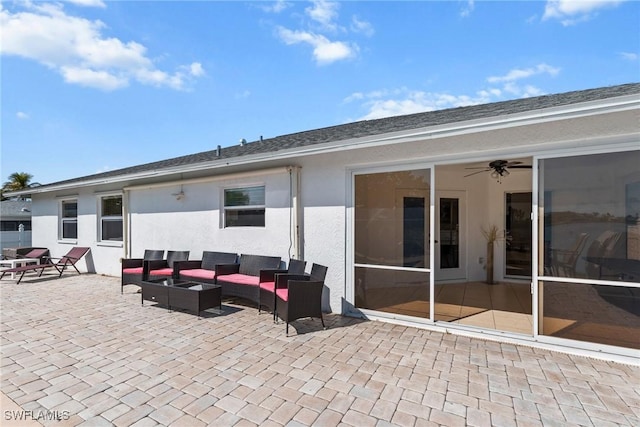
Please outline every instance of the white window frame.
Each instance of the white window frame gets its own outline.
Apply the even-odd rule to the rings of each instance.
[[[234,228],[245,227],[262,228],[266,227],[266,186],[263,182],[259,184],[237,185],[230,187],[226,187],[222,189],[222,200],[221,204],[223,208],[221,221],[222,228]],[[253,205],[231,206],[226,206],[226,195],[227,191],[250,189],[254,188],[262,188],[264,195],[265,204]],[[258,210],[260,209],[264,210],[264,225],[227,225],[227,212],[235,211],[235,212],[251,210]]]
[[[70,197],[68,198],[60,199],[58,205],[58,240],[64,242],[72,243],[76,243],[78,239],[78,197]],[[76,203],[76,217],[64,217],[64,203]],[[76,237],[64,237],[64,225],[67,223],[76,223]]]
[[[122,192],[117,192],[115,193],[105,193],[97,195],[97,242],[104,245],[122,246],[124,237],[124,216],[122,210],[120,215],[103,215],[103,199],[110,198],[121,198],[121,204],[124,203],[124,198]],[[122,235],[120,240],[103,240],[103,222],[106,221],[120,221],[122,229]]]

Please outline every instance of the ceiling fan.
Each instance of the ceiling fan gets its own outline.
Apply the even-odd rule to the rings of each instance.
[[[530,165],[521,164],[524,162],[518,161],[494,160],[489,163],[487,167],[477,167],[465,168],[468,169],[482,169],[463,176],[466,177],[472,176],[480,173],[487,172],[491,172],[491,177],[495,178],[500,182],[501,178],[510,174],[508,169],[530,169],[533,167]]]

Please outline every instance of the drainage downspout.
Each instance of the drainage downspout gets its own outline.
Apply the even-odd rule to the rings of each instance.
[[[300,171],[300,166],[289,166],[288,170],[290,177],[290,194],[291,200],[290,211],[290,229],[291,243],[290,258],[301,260],[304,259],[304,255],[302,245],[302,205],[301,200]]]
[[[131,245],[130,232],[130,219],[129,202],[130,192],[125,188],[123,191],[123,239],[124,257],[125,259],[130,258],[131,250],[130,243]]]

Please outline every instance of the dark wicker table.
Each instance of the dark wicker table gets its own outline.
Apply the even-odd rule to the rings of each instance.
[[[180,309],[193,312],[199,315],[203,311],[211,308],[218,307],[222,310],[221,297],[221,286],[210,284],[191,281],[184,281],[167,278],[151,280],[141,282],[141,302],[143,306],[145,300],[155,302],[160,305],[167,306],[169,310],[174,309]]]

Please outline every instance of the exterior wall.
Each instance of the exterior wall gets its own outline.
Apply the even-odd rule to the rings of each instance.
[[[124,193],[130,232],[127,241],[120,245],[97,243],[97,193],[122,188],[108,187],[83,188],[78,190],[78,240],[74,242],[58,242],[58,198],[70,193],[33,194],[33,246],[49,247],[53,256],[63,255],[73,246],[89,246],[93,249],[88,257],[80,263],[79,268],[103,274],[120,276],[120,257],[140,257],[145,249],[191,250],[191,259],[198,259],[204,249],[280,256],[286,261],[292,255],[290,228],[290,176],[283,167],[279,173],[258,173],[263,168],[272,168],[280,160],[270,163],[265,161],[251,174],[213,177],[183,184],[184,198],[177,200],[175,194],[182,190],[175,175],[171,184],[136,185]],[[637,111],[595,115],[588,117],[456,135],[444,138],[428,137],[421,140],[303,156],[289,162],[300,166],[301,222],[302,255],[309,264],[315,262],[329,267],[326,282],[329,292],[325,293],[323,309],[341,313],[351,285],[348,281],[351,255],[347,251],[349,235],[348,212],[351,207],[351,173],[371,167],[417,165],[422,168],[438,163],[470,162],[482,159],[533,155],[546,152],[570,152],[572,147],[602,144],[602,138],[620,135],[637,135]],[[531,181],[516,179],[515,173],[500,186],[484,175],[472,181],[446,177],[444,173],[436,180],[446,182],[447,189],[465,189],[467,193],[467,206],[485,206],[467,218],[469,252],[481,252],[485,246],[480,230],[481,226],[490,222],[503,225],[504,195],[506,191],[529,191]],[[265,228],[221,228],[220,216],[223,188],[266,184],[267,214]],[[468,256],[468,276],[475,280],[484,277],[483,266]],[[496,254],[496,272],[502,272],[502,255]]]
[[[289,233],[290,227],[290,177],[284,167],[277,172],[244,177],[240,176],[231,179],[217,178],[207,182],[188,183],[183,185],[184,198],[177,199],[175,195],[181,190],[179,184],[147,188],[135,188],[128,192],[130,219],[130,258],[141,257],[145,249],[190,250],[190,259],[201,259],[203,251],[220,251],[273,256],[280,256],[285,263],[294,255]],[[222,224],[223,192],[225,188],[248,187],[246,186],[265,185],[266,199],[266,227],[237,227],[223,228]],[[118,271],[112,274],[120,275],[119,266]]]

